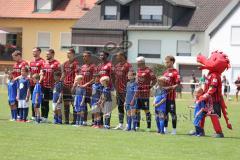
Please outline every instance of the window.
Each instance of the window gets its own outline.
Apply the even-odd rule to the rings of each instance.
[[[67,49],[71,48],[71,33],[61,33],[61,49]]]
[[[37,4],[36,7],[37,11],[44,10],[51,10],[52,8],[52,1],[50,0],[37,0]]]
[[[107,20],[116,20],[117,18],[117,6],[105,6],[105,10],[104,19]]]
[[[16,46],[17,42],[17,34],[7,34],[6,41],[7,44],[10,44]]]
[[[240,45],[240,26],[232,26],[231,31],[231,44],[234,45]]]
[[[163,7],[161,6],[141,6],[140,11],[140,16],[141,20],[151,20],[158,21],[162,21],[163,9]]]
[[[37,42],[37,46],[41,48],[42,49],[49,49],[50,47],[50,33],[48,32],[38,32]]]
[[[159,40],[139,40],[138,43],[138,56],[142,56],[146,58],[161,58],[161,41]]]
[[[189,41],[178,40],[177,43],[177,56],[191,56],[191,45]]]

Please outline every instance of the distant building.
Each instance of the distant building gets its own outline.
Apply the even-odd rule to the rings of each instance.
[[[230,0],[99,0],[91,10],[78,20],[78,22],[73,26],[72,33],[72,44],[78,48],[79,52],[86,49],[91,50],[96,53],[103,49],[104,45],[110,41],[121,47],[121,41],[130,41],[133,45],[129,48],[127,48],[128,60],[134,64],[137,56],[145,56],[147,63],[163,63],[165,56],[171,54],[176,57],[176,66],[179,70],[183,80],[189,82],[192,73],[194,72],[195,76],[199,77],[203,74],[198,70],[198,66],[196,62],[196,55],[201,53],[207,56],[209,52],[210,34],[219,24],[216,20],[224,13],[229,13],[238,2]]]

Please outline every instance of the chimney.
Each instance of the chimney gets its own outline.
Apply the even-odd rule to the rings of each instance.
[[[80,6],[82,10],[89,10],[88,6],[87,8],[86,0],[80,0]]]

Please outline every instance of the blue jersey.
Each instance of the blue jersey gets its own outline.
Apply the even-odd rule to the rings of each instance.
[[[112,101],[111,92],[111,88],[109,87],[104,87],[102,93],[104,95],[106,103],[107,102],[111,102]]]
[[[195,104],[194,117],[194,121],[193,122],[194,126],[200,126],[200,123],[202,119],[203,118],[205,113],[203,112],[201,112],[197,117],[197,114],[201,109],[205,107],[206,104],[205,101],[201,101],[201,102]]]
[[[22,77],[18,80],[19,97],[19,100],[25,100],[27,96],[27,92],[29,88],[30,90],[30,80],[28,78]]]
[[[162,100],[167,98],[167,91],[163,89],[161,89],[158,87],[159,88],[155,88],[155,96],[154,94],[155,98],[155,102],[154,100],[155,104],[156,104],[161,102]],[[166,101],[164,102],[160,105],[161,106],[155,107],[155,111],[161,111],[165,113],[166,111]]]
[[[125,102],[127,105],[130,105],[131,101],[132,101],[134,96],[136,92],[138,87],[137,86],[137,82],[133,81],[131,81],[127,83],[126,91],[126,95]]]
[[[91,105],[96,105],[96,104],[99,100],[101,96],[103,86],[99,83],[94,83],[92,86],[92,94]]]
[[[83,87],[77,86],[75,90],[75,93],[74,97],[75,95],[74,102],[74,106],[76,107],[80,106],[81,102],[82,102],[83,96],[86,96],[86,89]]]
[[[40,83],[36,83],[33,91],[32,99],[32,103],[35,104],[36,104],[36,96],[38,93],[38,99],[37,104],[41,104],[42,102],[42,91]]]
[[[201,101],[201,102],[195,104],[194,117],[196,117],[196,115],[203,107],[204,109],[206,105],[205,101]]]
[[[63,84],[60,80],[58,83],[57,81],[54,85],[53,92],[53,103],[57,103],[57,102],[59,99],[61,93],[62,93],[63,88]]]
[[[8,100],[11,102],[15,102],[16,101],[17,91],[17,82],[15,81],[9,81],[8,84]]]

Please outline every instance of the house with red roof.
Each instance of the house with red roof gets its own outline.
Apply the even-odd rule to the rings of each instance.
[[[27,60],[32,59],[32,49],[37,46],[43,49],[43,58],[45,49],[52,48],[56,51],[56,58],[62,62],[67,58],[65,53],[67,48],[71,47],[71,28],[77,21],[80,18],[89,10],[94,6],[96,0],[0,0],[0,64],[11,64],[11,54],[12,50],[16,49],[21,49],[23,53],[23,58]]]

